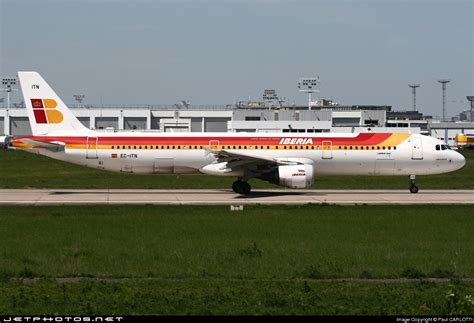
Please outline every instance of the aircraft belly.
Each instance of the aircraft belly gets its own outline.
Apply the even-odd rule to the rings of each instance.
[[[333,151],[333,159],[321,159],[316,162],[315,169],[315,174],[326,175],[374,175],[375,160],[374,158],[363,154],[365,152]]]
[[[83,153],[81,157],[86,160],[87,166],[112,171],[145,174],[187,174],[198,173],[198,169],[209,162],[203,158],[203,153],[198,151],[170,151],[164,152],[136,150],[121,152],[117,152],[113,150],[106,150],[98,153],[98,159],[87,159]],[[102,161],[102,165],[99,165],[99,161]]]

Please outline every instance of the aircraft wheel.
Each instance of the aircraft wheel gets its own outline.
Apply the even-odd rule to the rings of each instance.
[[[245,195],[249,194],[251,190],[251,186],[246,182],[245,182],[238,180],[233,183],[232,188],[235,193]]]
[[[413,185],[411,186],[410,187],[410,192],[413,193],[418,193],[418,187],[414,185]]]
[[[250,193],[251,192],[251,188],[250,184],[246,183],[248,182],[243,182],[244,186],[243,184],[244,191],[243,189],[243,194],[246,195]]]

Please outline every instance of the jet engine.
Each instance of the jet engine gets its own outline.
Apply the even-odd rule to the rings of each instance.
[[[0,139],[0,143],[2,147],[2,148],[7,149],[10,147],[12,139],[12,136],[1,136]]]
[[[291,188],[307,188],[311,186],[314,182],[314,171],[312,165],[304,164],[299,165],[287,165],[279,166],[271,171],[260,175],[256,177],[274,184]]]

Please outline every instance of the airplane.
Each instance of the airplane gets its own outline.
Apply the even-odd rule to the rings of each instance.
[[[255,178],[289,188],[307,188],[313,185],[315,177],[323,175],[409,175],[410,193],[417,193],[416,176],[452,172],[465,166],[465,158],[459,153],[450,149],[445,143],[433,137],[418,134],[402,133],[211,133],[176,133],[125,131],[100,131],[88,129],[80,122],[46,82],[37,72],[18,72],[19,79],[32,131],[32,136],[9,137],[5,139],[5,147],[28,151],[79,165],[110,171],[143,174],[179,174],[196,173],[237,177],[231,188],[236,193],[244,195],[251,193],[249,180]]]

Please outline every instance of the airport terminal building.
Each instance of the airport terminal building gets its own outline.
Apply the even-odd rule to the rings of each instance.
[[[474,123],[466,121],[446,122],[437,121],[416,111],[393,111],[391,106],[356,105],[349,106],[335,105],[313,106],[310,111],[307,106],[277,107],[268,107],[263,104],[254,105],[242,104],[215,106],[172,105],[122,106],[80,106],[69,104],[73,113],[87,128],[109,131],[134,130],[141,131],[180,132],[291,132],[296,133],[341,132],[410,132],[431,135],[453,146],[455,137],[457,133],[474,134]],[[18,104],[7,107],[6,105],[0,106],[0,134],[11,135],[27,135],[32,133],[25,108]]]

